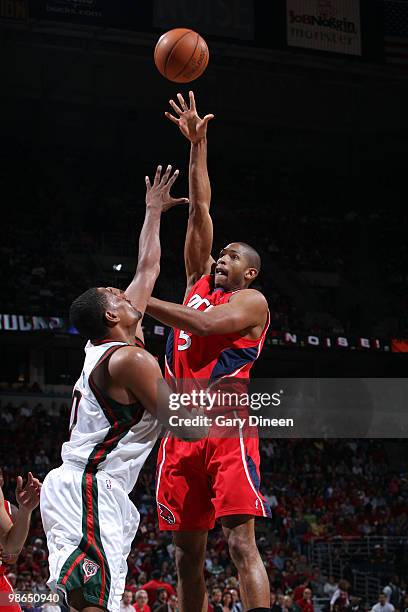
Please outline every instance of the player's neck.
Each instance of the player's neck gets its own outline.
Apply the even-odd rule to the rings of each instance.
[[[127,329],[117,327],[113,328],[110,333],[109,338],[112,342],[124,342],[128,344],[134,344],[135,341],[136,329],[137,326],[133,326],[130,328],[125,328]]]

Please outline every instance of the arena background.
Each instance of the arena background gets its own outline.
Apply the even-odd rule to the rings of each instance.
[[[59,462],[60,445],[67,437],[71,387],[81,370],[84,343],[70,326],[66,315],[71,300],[90,285],[126,286],[134,271],[137,240],[144,213],[144,177],[159,163],[173,162],[183,173],[176,193],[185,194],[188,148],[163,115],[169,98],[188,89],[165,81],[154,68],[151,54],[160,33],[178,25],[195,28],[209,41],[210,68],[194,85],[199,110],[216,114],[209,135],[209,167],[212,184],[216,250],[229,240],[245,240],[260,250],[264,263],[259,285],[271,305],[272,323],[255,375],[266,377],[405,377],[408,351],[408,304],[406,178],[408,122],[408,2],[401,0],[275,0],[267,5],[259,0],[142,2],[95,0],[0,0],[1,83],[0,140],[2,211],[0,331],[1,343],[0,465],[4,471],[6,496],[12,501],[16,475],[32,470],[41,478]],[[327,576],[348,581],[362,608],[370,609],[393,574],[400,576],[398,610],[408,609],[405,593],[408,562],[408,454],[405,440],[262,440],[263,490],[274,506],[273,521],[258,524],[258,541],[270,578],[271,590],[282,595],[307,582],[312,586],[315,610],[327,606]],[[159,569],[168,583],[176,582],[170,539],[157,531],[154,503],[154,453],[132,495],[143,517],[130,557],[128,586],[133,592]],[[187,213],[176,209],[164,219],[162,272],[155,290],[156,296],[179,301],[184,293],[183,244]],[[38,512],[26,547],[12,573],[19,589],[43,590],[47,575],[45,541]],[[217,528],[211,535],[206,566],[208,589],[233,587],[236,576]],[[147,348],[162,359],[167,330],[146,316]],[[321,27],[309,25],[302,16],[323,14],[333,19]]]

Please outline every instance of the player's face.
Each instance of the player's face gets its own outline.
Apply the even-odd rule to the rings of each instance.
[[[141,313],[137,309],[133,307],[130,301],[126,297],[124,292],[119,289],[111,287],[102,287],[98,289],[106,295],[109,307],[109,311],[118,318],[118,322],[124,327],[130,327],[136,324],[141,317]]]
[[[222,249],[215,266],[215,287],[220,287],[227,291],[229,290],[241,288],[246,285],[248,281],[254,277],[254,270],[256,275],[256,271],[252,268],[248,266],[248,262],[243,247],[237,243],[231,243]]]

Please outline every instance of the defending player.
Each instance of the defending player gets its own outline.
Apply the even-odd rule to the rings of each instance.
[[[167,117],[176,124],[191,143],[189,180],[190,188],[190,207],[185,248],[187,287],[184,306],[150,298],[146,311],[161,322],[174,328],[169,337],[166,352],[166,375],[171,379],[205,379],[212,382],[222,379],[248,380],[250,368],[262,349],[269,322],[269,313],[265,296],[249,287],[260,271],[260,256],[251,246],[238,242],[229,244],[221,252],[216,263],[211,256],[213,228],[209,212],[211,192],[207,168],[207,125],[213,114],[201,119],[197,114],[194,96],[190,91],[190,105],[178,94],[179,107],[172,99],[170,103],[178,118],[166,112]],[[215,519],[220,518],[231,556],[239,572],[241,595],[247,611],[269,611],[269,580],[255,543],[254,516],[270,516],[260,490],[258,437],[248,437],[240,431],[236,436],[227,438],[211,437],[198,442],[185,442],[169,436],[163,439],[158,460],[158,479],[156,492],[161,529],[173,530],[179,579],[179,599],[182,612],[207,611],[207,601],[203,571],[208,530],[214,526]],[[210,274],[214,266],[216,275]]]
[[[102,609],[117,611],[124,588],[127,569],[126,561],[139,521],[139,514],[127,496],[134,486],[141,468],[157,439],[160,402],[158,380],[162,378],[159,366],[153,356],[136,345],[135,334],[141,335],[140,321],[159,272],[160,249],[159,228],[161,213],[174,205],[189,200],[171,198],[170,188],[177,176],[178,170],[170,177],[170,165],[162,178],[159,165],[152,187],[146,176],[146,215],[139,241],[139,257],[135,278],[125,292],[111,287],[90,289],[76,299],[70,309],[71,321],[83,335],[89,338],[83,370],[74,388],[70,425],[70,439],[62,447],[62,466],[50,472],[45,479],[41,495],[41,512],[49,550],[50,586],[60,588],[67,594],[69,604],[77,610],[91,612]]]
[[[15,494],[18,505],[18,509],[9,502],[4,499],[2,488],[4,483],[2,470],[0,467],[0,612],[19,612],[22,608],[12,600],[13,589],[6,575],[7,565],[15,563],[26,541],[30,525],[32,511],[39,505],[41,484],[38,479],[34,478],[31,472],[28,473],[27,482],[24,487],[22,477],[18,476]]]

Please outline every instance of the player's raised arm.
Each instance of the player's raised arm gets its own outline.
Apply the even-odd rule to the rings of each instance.
[[[16,496],[17,502],[19,507],[13,522],[12,522],[4,508],[4,497],[0,488],[0,544],[3,551],[3,558],[9,562],[15,562],[15,557],[19,555],[24,545],[28,534],[31,516],[32,511],[39,505],[41,484],[38,479],[34,478],[31,472],[29,472],[27,482],[23,488],[23,479],[19,475],[17,479]]]
[[[146,212],[143,227],[139,239],[138,263],[134,278],[124,293],[135,308],[144,314],[147,302],[152,292],[155,283],[160,271],[160,262],[161,250],[159,233],[161,214],[176,205],[189,202],[187,198],[172,198],[170,190],[180,171],[176,170],[171,177],[171,166],[169,165],[162,177],[162,167],[158,165],[153,184],[150,183],[149,177],[145,176],[146,186]]]
[[[219,305],[206,311],[200,311],[186,306],[151,298],[149,301],[147,310],[149,314],[164,324],[176,328],[184,330],[198,336],[220,335],[232,333],[240,333],[244,336],[254,328],[259,327],[259,336],[267,320],[268,308],[265,297],[258,291],[251,289],[244,289],[232,297],[228,303]]]
[[[184,253],[187,281],[187,292],[202,275],[209,273],[214,262],[211,256],[213,237],[213,226],[210,214],[211,189],[207,166],[207,124],[215,115],[209,114],[202,118],[198,116],[193,92],[189,91],[189,108],[181,94],[177,94],[179,105],[171,99],[170,104],[177,116],[165,112],[166,116],[179,127],[184,136],[191,142],[190,153],[189,178],[189,197],[190,201],[189,214]]]

